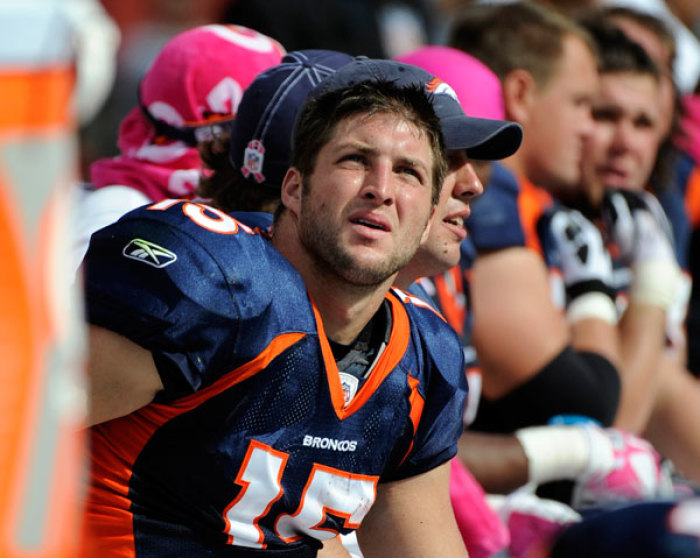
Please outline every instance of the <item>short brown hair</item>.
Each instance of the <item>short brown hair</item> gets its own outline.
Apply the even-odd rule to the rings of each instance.
[[[677,55],[677,48],[675,36],[669,26],[662,20],[655,15],[626,6],[605,6],[598,9],[601,17],[614,24],[616,20],[629,20],[648,30],[656,36],[662,44],[668,48],[670,68],[671,70]]]
[[[593,54],[597,55],[595,44],[587,31],[570,18],[555,10],[531,1],[522,1],[508,4],[485,4],[469,5],[456,15],[449,33],[448,45],[462,50],[484,62],[502,80],[514,69],[525,69],[532,75],[539,86],[544,86],[555,73],[563,51],[564,38],[571,36],[579,37],[590,49]]]
[[[299,170],[302,175],[310,176],[314,170],[317,154],[326,143],[330,141],[339,123],[349,117],[361,114],[370,115],[381,113],[396,113],[417,127],[429,140],[433,160],[432,187],[432,197],[433,205],[437,203],[447,167],[445,148],[439,121],[426,94],[418,87],[400,87],[390,82],[382,81],[366,81],[341,89],[329,91],[315,98],[309,99],[301,109],[294,132],[291,164]]]

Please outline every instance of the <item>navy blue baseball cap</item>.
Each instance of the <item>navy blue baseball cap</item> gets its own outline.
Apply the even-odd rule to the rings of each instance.
[[[237,116],[232,125],[229,156],[231,163],[248,181],[279,189],[290,163],[293,128],[299,110],[313,89],[325,78],[341,67],[352,61],[354,57],[341,52],[326,50],[300,50],[287,53],[279,64],[267,69],[257,76],[244,92],[237,111]]]
[[[416,66],[389,60],[357,57],[329,76],[313,91],[312,96],[317,97],[326,92],[344,88],[351,85],[368,81],[385,81],[392,82],[399,86],[419,86],[423,88],[432,104],[435,112],[440,121],[442,132],[448,150],[465,150],[469,158],[480,160],[495,160],[507,157],[516,152],[522,141],[522,129],[519,124],[510,121],[467,117],[464,112],[453,89],[447,83]]]

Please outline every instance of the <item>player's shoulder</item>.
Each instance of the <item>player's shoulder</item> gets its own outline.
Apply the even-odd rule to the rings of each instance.
[[[418,325],[424,325],[441,329],[445,326],[450,327],[435,305],[431,302],[429,296],[420,287],[416,282],[407,290],[403,290],[396,287],[392,288],[391,293],[397,297],[406,310],[410,320]]]
[[[150,235],[154,238],[159,237],[171,237],[173,244],[184,243],[197,247],[216,260],[226,260],[232,257],[239,258],[248,251],[265,251],[265,247],[268,243],[258,235],[254,229],[236,218],[207,204],[177,199],[168,199],[141,207],[127,213],[112,227],[108,231],[108,238],[130,237],[139,234]]]
[[[501,163],[494,161],[491,166],[491,175],[489,181],[489,185],[493,187],[495,191],[501,195],[517,196],[521,189],[521,184],[516,175],[511,170]]]
[[[501,164],[493,163],[491,176],[483,194],[472,204],[472,213],[465,223],[475,248],[479,252],[506,248],[512,246],[523,246],[525,242],[525,233],[521,215],[521,205],[519,200],[521,195],[521,184],[513,173]]]
[[[234,218],[240,222],[245,224],[255,229],[268,230],[273,226],[273,216],[271,213],[263,212],[252,212],[239,211],[229,214]]]
[[[691,183],[700,176],[700,163],[693,158],[689,153],[681,152],[674,158],[673,163],[672,176],[673,180],[672,187],[680,191],[681,195],[686,195],[688,189]],[[664,188],[659,188],[659,190],[664,190]]]
[[[416,281],[409,286],[406,292],[408,295],[413,296],[429,304],[438,312],[439,308],[434,299],[435,289],[433,279],[429,277],[424,277],[417,281]]]
[[[221,211],[208,205],[181,200],[165,200],[130,211],[117,222],[93,234],[86,259],[88,279],[96,289],[111,276],[129,277],[131,281],[157,285],[160,290],[170,286],[178,292],[186,292],[206,306],[205,293],[221,292],[236,300],[246,300],[245,308],[266,304],[278,290],[274,287],[276,282],[284,283],[291,292],[297,283],[294,268],[269,242],[250,227]],[[303,289],[300,285],[297,290],[303,295]]]
[[[401,302],[407,313],[411,328],[411,338],[419,354],[427,356],[431,365],[437,367],[443,375],[450,377],[452,382],[459,383],[463,370],[463,355],[462,344],[456,331],[448,323],[439,311],[431,303],[412,293],[395,288],[391,291]]]

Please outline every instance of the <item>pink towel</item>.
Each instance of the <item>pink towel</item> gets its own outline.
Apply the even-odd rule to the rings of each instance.
[[[486,558],[509,547],[510,537],[507,528],[495,511],[488,505],[484,491],[464,465],[456,457],[451,460],[450,487],[450,496],[457,523],[468,551],[471,558]]]

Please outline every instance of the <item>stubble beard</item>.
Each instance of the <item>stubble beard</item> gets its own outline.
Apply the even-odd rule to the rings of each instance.
[[[331,273],[345,283],[360,287],[371,287],[380,285],[395,274],[410,261],[418,247],[420,238],[415,239],[411,246],[405,243],[395,249],[384,261],[372,263],[362,262],[341,245],[337,229],[328,225],[322,219],[318,219],[318,213],[312,214],[308,205],[302,202],[300,224],[300,239],[320,273],[325,274]]]

